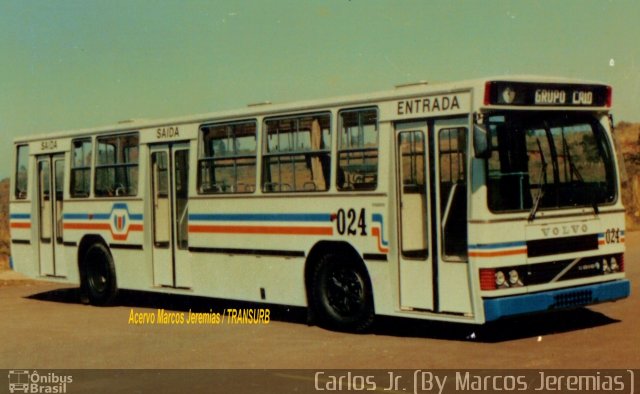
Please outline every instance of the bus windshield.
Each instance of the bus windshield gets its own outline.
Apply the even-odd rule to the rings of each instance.
[[[529,211],[531,221],[538,210],[592,206],[597,214],[599,205],[613,202],[616,197],[616,181],[612,150],[602,126],[592,115],[542,112],[518,112],[494,113],[485,118],[491,137],[492,152],[487,165],[487,179],[489,208],[495,212],[518,211]]]

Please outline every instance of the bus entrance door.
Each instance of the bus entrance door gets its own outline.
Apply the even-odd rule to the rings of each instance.
[[[188,190],[189,168],[189,145],[184,143],[155,145],[150,148],[152,212],[153,212],[153,250],[154,284],[160,286],[183,288],[191,288],[191,270],[188,254]]]
[[[38,235],[40,239],[39,246],[40,276],[67,276],[64,261],[63,232],[63,201],[64,179],[64,155],[57,154],[38,156],[37,160],[38,182]]]
[[[431,218],[429,206],[430,202],[430,182],[427,170],[429,163],[429,156],[426,143],[427,127],[426,122],[406,124],[397,124],[396,129],[398,172],[398,185],[400,201],[398,205],[399,213],[399,229],[400,249],[399,253],[400,289],[400,305],[404,309],[434,310],[433,264],[430,243],[429,233]]]
[[[468,183],[467,165],[468,127],[469,121],[468,117],[435,120],[432,135],[433,142],[434,162],[434,212],[436,219],[434,229],[439,251],[437,261],[438,311],[443,312],[470,315],[472,311],[469,280],[467,227]]]

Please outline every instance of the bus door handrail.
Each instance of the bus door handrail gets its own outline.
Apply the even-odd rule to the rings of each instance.
[[[457,189],[459,185],[456,181],[450,191],[450,192],[445,209],[442,222],[442,231],[443,237],[445,234],[445,230],[448,219],[453,201],[453,197],[455,196],[456,189]]]

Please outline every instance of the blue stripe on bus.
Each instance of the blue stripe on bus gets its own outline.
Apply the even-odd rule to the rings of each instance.
[[[470,250],[471,249],[496,249],[514,247],[522,247],[526,246],[526,242],[524,241],[515,241],[511,242],[500,243],[486,244],[481,244],[469,245]]]
[[[63,219],[66,220],[109,220],[111,217],[111,213],[105,214],[104,213],[91,215],[86,213],[67,213],[63,215]],[[129,214],[129,219],[136,221],[143,221],[143,214]]]
[[[606,233],[598,233],[598,238],[605,238]],[[625,231],[624,230],[620,230],[619,233],[620,236],[624,236],[625,235]]]
[[[384,222],[382,214],[376,213],[375,212],[372,216],[372,221],[374,222],[378,222],[380,225],[380,233],[381,243],[384,247],[388,246],[388,240],[385,239],[384,232]]]
[[[32,216],[28,213],[13,213],[11,214],[10,215],[10,219],[30,219],[31,217]]]
[[[273,214],[237,213],[239,214],[189,214],[189,220],[192,221],[270,221],[293,222],[331,222],[331,214],[317,213],[319,214],[295,213]]]
[[[63,214],[63,220],[110,220],[114,210],[119,209],[125,210],[127,213],[130,220],[137,221],[143,221],[143,214],[138,214],[130,213],[128,207],[127,203],[114,203],[109,213],[96,213],[92,214],[86,213],[67,213]]]

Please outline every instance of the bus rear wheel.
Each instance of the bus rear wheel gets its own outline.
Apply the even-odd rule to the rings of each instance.
[[[94,305],[108,305],[112,303],[117,295],[117,287],[115,267],[111,254],[105,245],[101,243],[97,243],[90,246],[85,253],[83,260],[83,271],[81,287],[89,302]]]
[[[330,253],[323,256],[315,266],[311,279],[311,307],[320,324],[328,328],[344,331],[359,332],[366,330],[373,322],[375,313],[373,303],[372,292],[369,277],[363,265],[353,261],[345,256]]]

